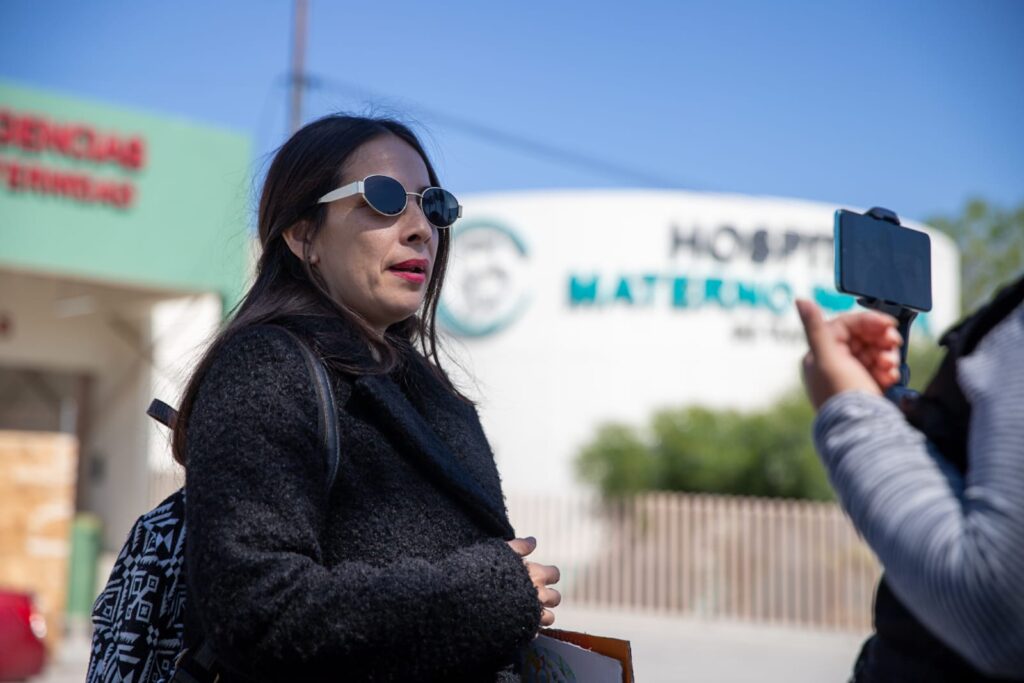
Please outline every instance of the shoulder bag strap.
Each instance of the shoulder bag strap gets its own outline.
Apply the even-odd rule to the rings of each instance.
[[[287,328],[275,325],[279,329],[293,339],[302,354],[312,378],[319,408],[319,433],[324,449],[327,466],[327,492],[332,491],[340,465],[340,444],[335,396],[326,367],[322,361],[303,339]]]

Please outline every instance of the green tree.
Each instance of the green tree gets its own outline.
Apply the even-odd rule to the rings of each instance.
[[[655,412],[646,428],[636,428],[620,423],[601,425],[593,439],[582,448],[576,460],[577,474],[585,481],[595,485],[608,498],[656,490],[826,500],[834,498],[825,473],[813,447],[812,432],[814,412],[802,389],[794,389],[764,410],[749,412],[711,409],[697,406]],[[909,354],[911,387],[922,391],[943,358],[943,348],[916,336]]]
[[[945,349],[937,344],[937,340],[927,340],[914,336],[908,354],[908,365],[910,369],[910,378],[909,387],[917,391],[923,391],[939,366],[945,354]]]
[[[597,485],[605,496],[613,497],[651,490],[663,490],[828,500],[833,497],[824,472],[814,451],[810,436],[813,411],[801,393],[793,392],[768,408],[757,412],[717,411],[697,407],[660,411],[653,416],[647,429],[639,430],[620,424],[602,426],[593,440],[583,448],[577,461],[578,472],[583,479]]]
[[[594,440],[582,449],[576,463],[578,473],[584,480],[598,483],[603,494],[610,497],[627,495],[650,489],[656,477],[654,455],[631,427],[619,424],[607,424],[599,427]]]
[[[999,286],[1013,279],[1024,271],[1024,204],[1013,210],[990,206],[985,200],[975,198],[967,202],[962,212],[955,216],[938,216],[930,218],[927,223],[948,235],[954,240],[960,252],[961,262],[961,310],[965,313],[972,311],[989,299]]]
[[[953,239],[960,253],[961,264],[961,293],[960,310],[965,315],[973,311],[990,299],[999,288],[1024,273],[1024,203],[1013,210],[994,207],[982,199],[975,198],[968,201],[960,213],[952,216],[935,216],[925,221]],[[908,362],[911,368],[911,387],[920,391],[938,367],[945,352],[936,342],[928,343],[916,336],[911,344]]]

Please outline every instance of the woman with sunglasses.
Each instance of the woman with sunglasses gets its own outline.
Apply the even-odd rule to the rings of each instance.
[[[512,663],[559,603],[557,569],[523,560],[535,547],[533,539],[516,538],[507,518],[498,472],[474,408],[454,387],[438,363],[435,313],[451,245],[449,229],[462,211],[454,197],[442,188],[420,143],[408,128],[391,120],[330,116],[305,126],[279,149],[265,179],[257,223],[262,249],[256,279],[232,319],[211,345],[186,389],[174,437],[175,457],[187,467],[185,570],[188,584],[184,640],[190,651],[211,652],[220,681],[515,681]],[[302,340],[327,368],[336,402],[340,460],[334,484],[330,487],[318,427],[319,400],[301,349],[283,328]]]

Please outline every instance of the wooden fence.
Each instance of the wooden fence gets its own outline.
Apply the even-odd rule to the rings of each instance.
[[[650,611],[694,617],[783,624],[789,626],[865,631],[870,629],[873,592],[880,572],[877,561],[835,504],[686,494],[656,493],[606,503],[592,496],[509,496],[508,505],[517,533],[538,537],[537,561],[559,565],[563,577],[559,588],[566,604]]]

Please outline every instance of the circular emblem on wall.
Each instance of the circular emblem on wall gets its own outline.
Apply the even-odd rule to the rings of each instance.
[[[450,332],[463,337],[479,337],[493,334],[505,328],[519,317],[528,303],[528,253],[525,243],[512,229],[499,222],[491,220],[476,220],[457,225],[453,230],[452,252],[445,281],[443,294],[438,307],[438,320]]]

